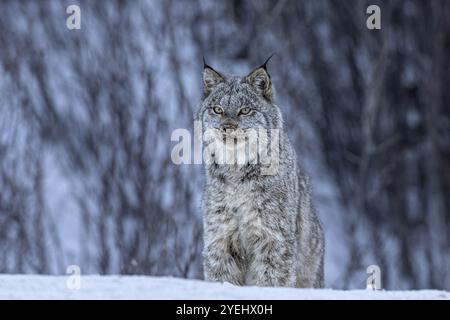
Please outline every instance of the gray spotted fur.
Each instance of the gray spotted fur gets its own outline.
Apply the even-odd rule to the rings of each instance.
[[[323,258],[324,254],[324,238],[320,222],[313,207],[309,179],[297,164],[296,154],[283,130],[283,122],[279,108],[274,104],[271,79],[264,65],[254,70],[246,77],[224,75],[205,65],[203,76],[204,86],[204,98],[197,115],[204,129],[213,128],[222,129],[225,122],[243,129],[263,127],[267,129],[274,128],[280,129],[280,159],[278,171],[275,175],[261,175],[259,164],[230,165],[213,163],[206,165],[206,180],[202,203],[204,226],[204,272],[206,280],[228,282],[237,285],[278,286],[323,288],[324,278]],[[237,113],[242,106],[248,106],[254,110],[251,115],[238,117]],[[220,106],[225,112],[221,115],[216,114],[211,110],[215,106]]]

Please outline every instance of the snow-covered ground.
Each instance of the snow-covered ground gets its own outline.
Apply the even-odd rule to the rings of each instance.
[[[8,275],[0,275],[0,299],[226,299],[265,299],[269,300],[278,299],[450,299],[450,292],[433,290],[409,291],[376,291],[360,290],[344,291],[328,289],[315,290],[311,289],[279,288],[237,287],[230,284],[213,283],[196,280],[189,280],[166,277],[120,276],[81,276],[80,283],[77,279],[63,276]],[[76,289],[79,283],[80,288]]]

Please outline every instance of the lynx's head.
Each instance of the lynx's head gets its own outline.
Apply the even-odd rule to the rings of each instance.
[[[266,67],[269,58],[264,64],[256,68],[245,76],[226,75],[213,69],[205,63],[203,74],[203,85],[204,97],[197,118],[202,123],[205,161],[211,170],[237,170],[240,174],[248,169],[257,168],[250,165],[257,165],[262,175],[272,175],[277,173],[279,156],[279,134],[282,130],[282,119],[279,108],[274,104],[271,78]],[[268,166],[267,170],[262,166]]]
[[[271,79],[266,67],[269,58],[262,66],[256,68],[245,76],[239,76],[229,75],[216,71],[205,63],[203,74],[203,86],[204,96],[198,116],[199,119],[202,123],[204,129],[217,129],[226,132],[231,133],[236,130],[241,130],[263,128],[265,129],[282,128],[282,119],[278,108],[273,101],[273,91]]]

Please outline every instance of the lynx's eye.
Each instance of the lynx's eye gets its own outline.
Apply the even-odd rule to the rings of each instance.
[[[212,107],[214,108],[212,109],[214,113],[219,115],[223,114],[223,109],[221,107],[217,106],[214,106],[216,107]]]
[[[252,112],[251,108],[247,107],[242,107],[244,108],[241,108],[238,114],[239,115],[246,115],[250,114],[251,110]]]

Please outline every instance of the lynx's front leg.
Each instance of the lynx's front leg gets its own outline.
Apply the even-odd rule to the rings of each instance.
[[[211,281],[228,282],[237,285],[243,285],[243,274],[238,265],[236,258],[230,250],[231,248],[231,239],[222,237],[216,237],[205,243],[205,249],[203,253],[204,265],[204,270],[205,280]]]
[[[295,286],[295,276],[292,247],[286,246],[275,239],[266,240],[261,240],[261,244],[257,247],[253,254],[246,276],[246,285],[267,286]]]

